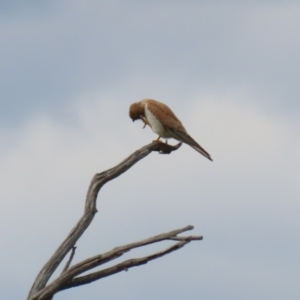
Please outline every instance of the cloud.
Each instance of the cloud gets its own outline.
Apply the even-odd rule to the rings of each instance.
[[[226,295],[231,299],[282,299],[282,295],[293,300],[300,290],[295,282],[299,243],[295,238],[299,224],[299,127],[299,89],[297,79],[299,75],[299,4],[295,1],[250,1],[246,2],[230,1],[219,5],[205,1],[193,1],[188,4],[177,1],[157,1],[142,4],[135,1],[93,2],[66,1],[35,5],[15,1],[8,4],[0,4],[1,69],[0,136],[1,189],[0,234],[2,241],[3,272],[0,298],[19,298],[26,294],[37,272],[82,214],[87,187],[93,175],[115,165],[137,149],[156,137],[148,128],[143,130],[141,123],[132,123],[128,117],[128,105],[147,96],[167,103],[181,119],[191,135],[212,155],[214,162],[210,162],[186,145],[168,157],[153,153],[101,190],[98,201],[98,214],[78,245],[75,261],[116,246],[189,224],[195,225],[194,234],[204,234],[204,240],[154,263],[83,288],[66,292],[73,299],[99,294],[107,299],[124,298],[175,298],[199,298],[199,288],[204,299],[216,299]],[[145,253],[137,251],[128,255],[135,256]]]
[[[28,8],[15,4],[3,11],[7,12],[1,20],[0,35],[2,39],[0,87],[2,91],[1,112],[1,124],[18,127],[39,112],[50,114],[61,120],[67,117],[65,110],[81,95],[100,88],[103,93],[112,93],[116,96],[121,94],[119,101],[125,104],[125,98],[143,97],[148,94],[181,99],[188,102],[189,95],[200,89],[226,90],[248,88],[262,100],[260,104],[264,110],[281,112],[298,110],[298,87],[296,79],[299,72],[297,56],[299,45],[297,34],[299,4],[295,2],[255,2],[241,5],[234,1],[218,5],[207,2],[192,2],[188,4],[167,1],[138,5],[133,1],[125,5],[120,1],[83,4],[78,2],[68,2],[63,3],[55,1],[51,4]]]
[[[297,256],[298,241],[293,238],[299,225],[299,188],[296,182],[300,161],[297,155],[300,144],[296,131],[299,126],[298,119],[286,118],[264,113],[249,98],[246,105],[242,98],[247,97],[248,93],[238,92],[225,95],[212,92],[205,94],[198,93],[189,107],[179,102],[173,108],[195,139],[213,155],[214,163],[210,162],[186,145],[168,157],[153,153],[120,177],[106,185],[100,192],[98,202],[99,212],[91,226],[78,244],[77,261],[123,243],[127,243],[189,224],[195,225],[195,234],[203,234],[205,239],[195,246],[191,245],[168,258],[176,268],[191,268],[190,272],[184,269],[181,279],[181,293],[189,289],[194,297],[196,287],[203,286],[208,299],[220,294],[210,289],[212,278],[216,278],[220,285],[220,292],[224,291],[234,299],[246,294],[255,295],[264,288],[255,278],[256,274],[272,274],[271,282],[280,282],[283,275],[274,266],[274,262],[292,282],[295,274],[292,267]],[[128,107],[117,105],[114,99],[102,94],[88,95],[86,104],[71,106],[69,110],[77,125],[72,127],[43,115],[37,116],[21,130],[13,132],[13,141],[1,155],[1,231],[2,241],[6,246],[1,256],[8,258],[2,267],[16,274],[24,294],[27,290],[39,269],[79,218],[82,212],[86,190],[93,175],[115,165],[139,147],[153,139],[153,133],[148,129],[142,130],[140,124],[130,122],[127,112]],[[159,287],[157,291],[149,292],[152,298],[159,291],[168,293],[159,283],[163,279],[156,274],[164,272],[169,279],[166,284],[170,287],[178,280],[163,260],[143,269],[102,281],[84,292],[104,290],[109,299],[112,284],[122,277],[128,285],[113,293],[128,293],[132,298],[145,292],[139,288],[151,283]],[[281,285],[276,285],[270,293],[273,298],[287,290]],[[217,276],[225,267],[228,276]],[[3,280],[8,294],[9,279]],[[240,289],[236,291],[233,283],[237,280]],[[203,278],[209,268],[210,275]],[[238,275],[245,269],[245,276]],[[19,254],[22,247],[22,260]]]

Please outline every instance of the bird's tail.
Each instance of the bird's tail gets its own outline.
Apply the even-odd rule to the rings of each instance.
[[[173,137],[180,141],[185,143],[189,145],[198,152],[204,156],[208,159],[212,161],[213,161],[209,153],[203,148],[190,136],[185,132],[179,131],[177,130],[172,132]]]
[[[208,152],[203,149],[200,145],[198,147],[191,145],[190,146],[198,152],[200,153],[207,158],[212,161],[213,161],[213,160]]]

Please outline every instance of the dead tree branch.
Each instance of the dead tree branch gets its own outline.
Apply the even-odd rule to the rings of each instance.
[[[75,254],[76,248],[76,246],[73,246],[71,250],[71,253],[69,259],[66,264],[62,272],[63,273],[68,270],[69,266],[70,266]]]
[[[117,247],[106,253],[94,256],[79,263],[70,268],[54,281],[39,292],[33,296],[32,300],[38,300],[47,299],[52,295],[60,291],[74,287],[86,284],[117,273],[122,271],[126,271],[130,268],[141,265],[179,249],[188,243],[193,240],[201,240],[203,236],[198,236],[178,237],[181,240],[165,250],[149,255],[145,257],[127,260],[112,267],[85,275],[85,276],[78,277],[78,275],[82,274],[119,257],[125,253],[133,249],[166,240],[171,240],[176,237],[180,233],[193,229],[193,226],[186,226],[186,227],[159,235],[137,242],[118,247]]]
[[[54,294],[59,291],[73,287],[89,283],[99,279],[145,263],[179,249],[192,240],[201,240],[201,236],[178,237],[177,235],[185,231],[194,229],[190,226],[163,234],[138,242],[116,248],[106,253],[95,256],[70,267],[71,262],[75,253],[75,244],[90,224],[92,221],[97,211],[96,202],[98,194],[103,185],[119,176],[125,172],[140,160],[148,155],[153,151],[157,151],[162,154],[169,154],[173,151],[177,150],[181,145],[181,143],[174,146],[159,142],[154,142],[143,147],[135,152],[115,167],[101,173],[96,174],[91,181],[86,198],[84,213],[78,222],[39,273],[34,282],[27,299],[30,300],[43,300],[52,299]],[[81,274],[121,256],[132,249],[161,241],[164,240],[173,240],[179,242],[165,250],[145,257],[128,260],[109,268],[100,271],[94,272],[84,276],[78,277]],[[47,285],[50,278],[66,255],[72,249],[70,257],[61,275],[55,280],[51,284]]]

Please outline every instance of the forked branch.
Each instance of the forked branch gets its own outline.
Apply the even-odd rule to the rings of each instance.
[[[122,271],[126,271],[130,268],[141,265],[179,249],[191,241],[196,240],[201,240],[203,236],[197,236],[177,237],[178,234],[193,229],[193,226],[186,226],[186,227],[155,236],[144,240],[115,248],[108,252],[94,256],[79,263],[73,266],[63,273],[54,281],[39,292],[35,294],[32,300],[40,300],[47,299],[59,291],[82,285],[87,284],[105,277],[118,273]],[[131,250],[135,248],[141,247],[166,240],[172,240],[178,238],[179,242],[164,250],[144,257],[127,260],[108,268],[81,276],[82,274],[102,265],[119,257]]]
[[[39,273],[28,295],[28,300],[42,300],[51,299],[55,293],[61,290],[88,283],[144,263],[172,252],[182,247],[190,241],[202,239],[200,236],[179,237],[176,235],[194,227],[190,226],[157,236],[138,242],[116,248],[107,253],[101,254],[94,257],[90,258],[71,267],[70,266],[75,250],[75,244],[93,220],[94,216],[97,211],[96,204],[97,197],[100,190],[104,184],[114,179],[125,172],[141,159],[145,157],[153,151],[157,151],[162,154],[169,154],[173,151],[177,150],[181,145],[181,143],[174,146],[159,142],[154,142],[136,151],[131,155],[115,167],[101,173],[96,174],[91,181],[86,198],[84,213],[78,222]],[[172,240],[179,241],[169,248],[163,251],[141,258],[129,260],[123,262],[113,267],[78,277],[81,274],[123,255],[126,252],[132,249],[161,241],[164,240]],[[68,262],[61,275],[50,284],[46,286],[51,276],[67,254],[72,249],[73,249]]]

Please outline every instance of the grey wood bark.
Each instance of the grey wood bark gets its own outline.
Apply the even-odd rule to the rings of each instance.
[[[177,150],[181,145],[181,143],[174,146],[159,142],[153,142],[136,151],[116,166],[101,173],[96,174],[93,178],[88,189],[83,216],[79,220],[78,222],[41,270],[35,280],[28,295],[27,300],[50,300],[58,292],[70,288],[90,283],[94,281],[117,273],[123,271],[127,271],[129,268],[141,265],[179,249],[188,243],[193,240],[201,240],[202,236],[197,236],[179,237],[178,234],[194,228],[189,226],[156,236],[150,238],[142,241],[118,247],[106,253],[97,255],[87,259],[71,267],[70,267],[75,251],[75,245],[78,240],[91,223],[97,211],[96,204],[97,197],[100,190],[104,184],[124,173],[136,163],[154,151],[157,151],[162,154],[169,154],[173,151]],[[80,276],[83,273],[121,256],[132,249],[154,243],[159,242],[165,240],[172,240],[177,242],[174,245],[162,251],[140,258],[128,260],[118,264],[112,267]],[[65,257],[71,251],[70,257],[60,276],[51,283],[47,285],[50,278]]]

